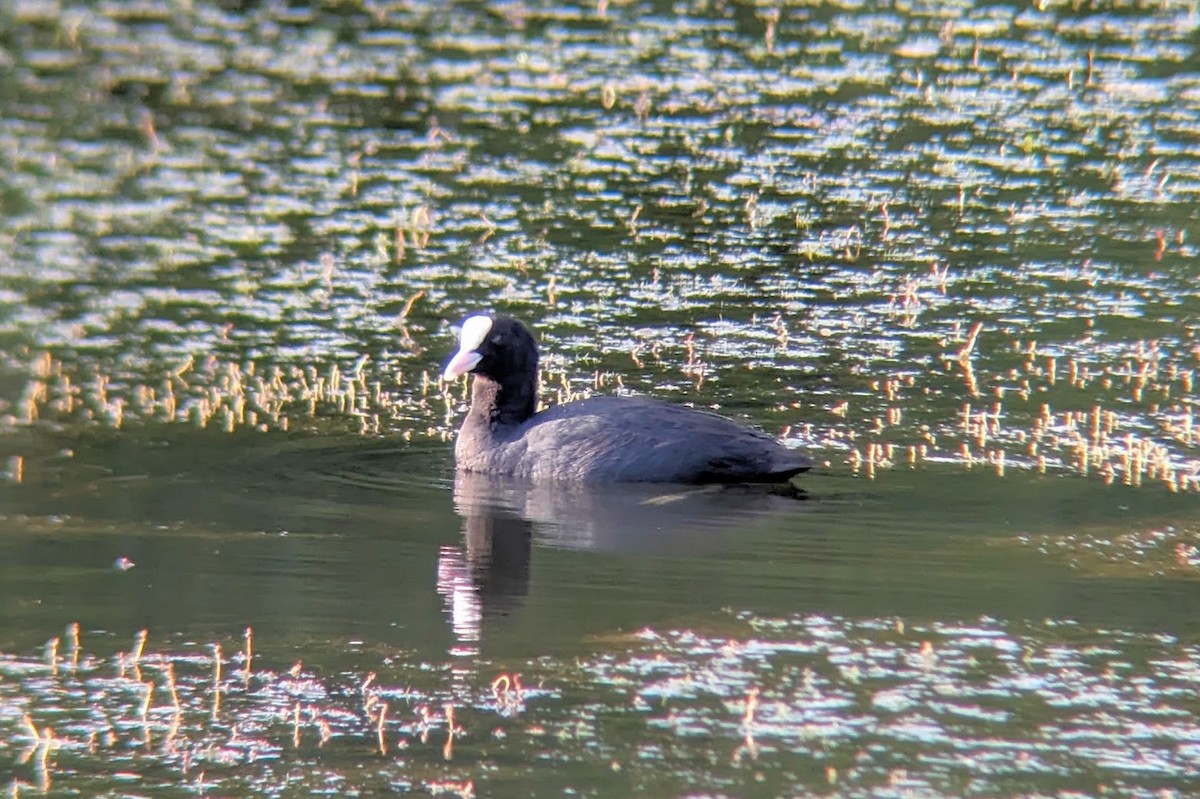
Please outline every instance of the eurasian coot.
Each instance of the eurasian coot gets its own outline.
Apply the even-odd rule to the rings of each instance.
[[[782,482],[812,466],[810,459],[763,433],[716,414],[648,398],[600,396],[558,405],[536,414],[538,353],[533,337],[521,322],[502,315],[477,315],[466,319],[461,328],[459,350],[446,365],[443,378],[449,380],[474,371],[470,408],[454,447],[458,469],[538,480],[695,483],[718,482]]]

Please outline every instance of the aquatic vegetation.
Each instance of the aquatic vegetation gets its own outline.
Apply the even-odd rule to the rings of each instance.
[[[873,478],[882,469],[919,466],[923,461],[956,462],[967,468],[988,468],[1002,476],[1007,468],[1066,471],[1136,487],[1150,481],[1174,491],[1200,491],[1200,459],[1197,455],[1195,371],[1157,342],[1141,341],[1121,358],[1107,362],[1042,352],[1036,341],[1013,340],[993,360],[1000,368],[976,370],[974,350],[983,325],[977,323],[968,334],[942,342],[941,370],[932,373],[903,371],[876,377],[863,373],[839,402],[816,390],[814,398],[756,410],[762,423],[795,419],[778,428],[778,434],[827,451],[826,463],[845,462],[854,472]],[[294,428],[447,440],[464,397],[464,389],[441,382],[426,368],[412,384],[399,369],[385,382],[364,356],[351,365],[259,367],[256,362],[222,363],[213,355],[198,364],[192,358],[154,383],[121,384],[102,373],[80,379],[45,351],[31,365],[32,376],[6,422],[9,426],[47,422],[56,425],[95,424],[118,429],[128,424],[184,424],[221,430],[287,431]],[[572,364],[543,376],[543,401],[556,403],[615,387],[633,388],[646,379],[597,370],[589,377],[571,373]],[[694,337],[681,342],[684,374],[701,363]],[[635,369],[648,370],[639,355],[640,343],[630,354]],[[661,343],[652,348],[658,369],[665,368]],[[9,479],[19,479],[21,462],[9,463]],[[702,376],[690,396],[703,403]],[[962,400],[950,417],[947,399]],[[655,393],[653,381],[641,388]]]

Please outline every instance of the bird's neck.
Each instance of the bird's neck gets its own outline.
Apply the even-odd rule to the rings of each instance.
[[[520,426],[535,413],[537,404],[537,389],[536,374],[514,374],[507,377],[503,383],[486,376],[477,374],[473,377],[471,406],[463,430],[470,426],[498,434],[504,428]]]

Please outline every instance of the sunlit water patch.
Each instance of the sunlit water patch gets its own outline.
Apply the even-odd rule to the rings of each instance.
[[[403,793],[477,795],[521,785],[534,794],[568,792],[598,796],[622,789],[669,797],[681,790],[766,796],[807,791],[852,796],[955,796],[1113,792],[1136,797],[1184,796],[1196,790],[1200,735],[1196,720],[1200,649],[1172,636],[1089,628],[1068,622],[1006,623],[985,617],[969,624],[907,624],[900,617],[862,620],[822,615],[775,619],[740,614],[708,629],[644,630],[632,636],[604,638],[602,651],[567,661],[548,657],[505,664],[463,655],[439,662],[414,661],[406,652],[344,654],[345,668],[309,666],[302,651],[291,666],[269,667],[283,655],[253,641],[179,645],[164,651],[140,634],[130,650],[96,656],[74,626],[36,655],[9,653],[0,658],[1,748],[18,761],[14,789],[63,785],[91,791],[135,790],[144,795],[175,795],[181,787],[198,793],[277,795],[296,790],[349,793],[386,787]]]
[[[119,426],[147,418],[222,428],[291,428],[298,415],[280,410],[289,393],[311,412],[321,374],[327,408],[364,432],[446,435],[454,420],[428,392],[451,321],[483,305],[510,310],[534,323],[566,390],[557,397],[622,386],[728,408],[866,474],[930,459],[1006,468],[1069,469],[1110,481],[1196,490],[1198,469],[1192,432],[1196,300],[1189,233],[1200,165],[1185,144],[1195,130],[1195,8],[1171,3],[1146,9],[998,9],[962,3],[936,9],[644,9],[616,6],[441,13],[418,5],[308,10],[195,6],[171,17],[139,6],[25,3],[8,10],[4,145],[7,326],[1,410],[10,426],[45,419]],[[252,369],[276,386],[272,396],[234,396]],[[68,397],[94,383],[89,411]],[[49,385],[45,357],[71,384]]]

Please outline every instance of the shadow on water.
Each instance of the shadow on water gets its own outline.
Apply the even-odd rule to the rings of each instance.
[[[199,637],[252,626],[300,644],[372,637],[380,643],[436,652],[469,640],[495,654],[577,650],[594,636],[651,626],[691,624],[729,607],[773,614],[829,613],[868,618],[1065,618],[1142,628],[1174,617],[1177,633],[1198,625],[1171,610],[1200,596],[1191,568],[1176,568],[1169,531],[1187,519],[1191,498],[1162,492],[1129,490],[1084,480],[1017,474],[999,482],[992,475],[955,469],[899,471],[870,484],[837,471],[805,475],[803,500],[739,487],[531,485],[452,472],[446,446],[414,446],[390,441],[299,439],[248,445],[227,437],[173,434],[101,437],[66,452],[52,435],[31,444],[24,485],[3,487],[0,637],[21,643],[72,618],[93,629],[126,630],[147,626]],[[1096,544],[1123,537],[1145,545],[1104,559]],[[136,565],[126,572],[113,566],[121,557]]]
[[[664,484],[572,484],[536,483],[500,476],[457,473],[454,484],[455,509],[466,519],[468,531],[474,519],[511,516],[528,521],[539,544],[549,547],[635,554],[709,553],[719,551],[754,522],[797,510],[805,495],[790,486],[722,485],[698,486]]]
[[[360,636],[371,631],[388,641],[392,628],[417,625],[433,614],[427,636],[437,637],[436,604],[429,591],[437,541],[457,527],[447,501],[445,450],[329,438],[238,441],[166,430],[130,436],[98,436],[82,441],[39,435],[34,457],[28,460],[24,483],[0,490],[4,592],[12,599],[0,613],[3,636],[61,626],[63,619],[78,619],[86,628],[119,631],[142,627],[211,636],[251,625],[303,642]],[[125,572],[113,565],[119,558],[135,566]]]

